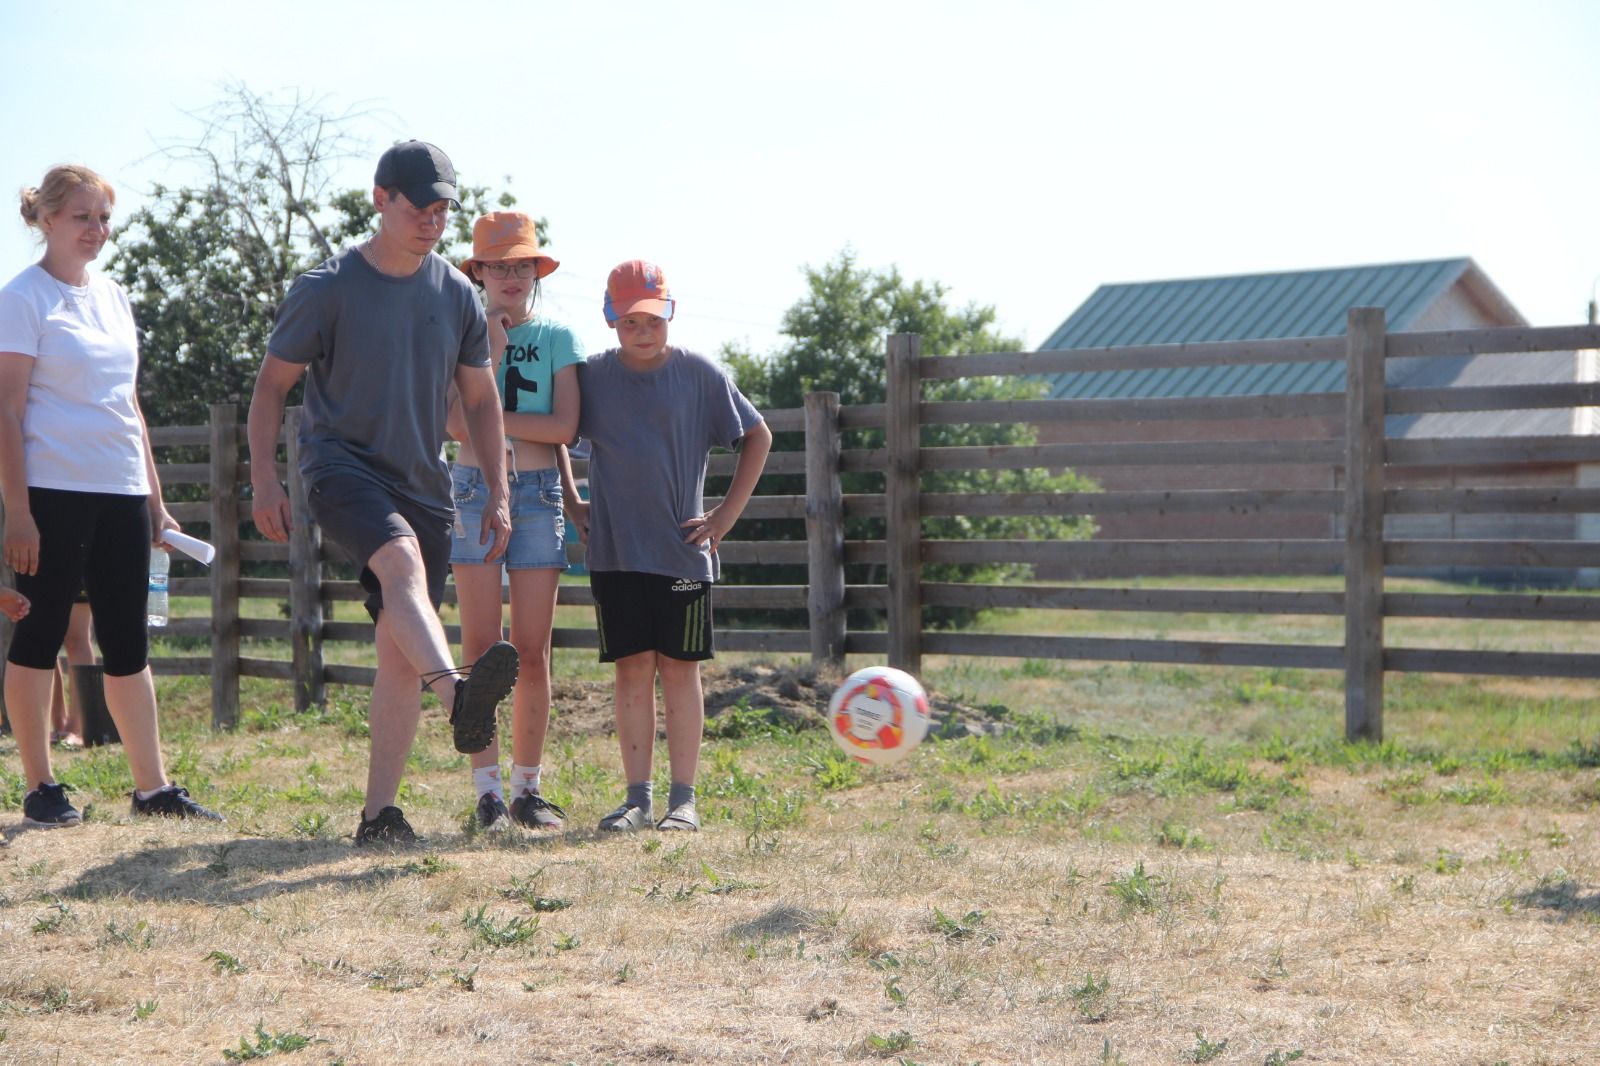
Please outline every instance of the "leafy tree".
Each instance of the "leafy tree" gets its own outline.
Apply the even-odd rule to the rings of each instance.
[[[1021,349],[1021,340],[998,333],[992,306],[948,307],[945,286],[935,281],[906,281],[894,267],[877,271],[860,267],[848,249],[824,267],[806,269],[807,294],[785,313],[781,331],[788,341],[764,358],[729,346],[721,354],[740,388],[759,408],[799,408],[810,391],[837,391],[842,405],[883,403],[885,397],[885,344],[889,333],[919,333],[924,357]],[[923,517],[922,534],[930,539],[1087,539],[1095,530],[1090,519],[1047,515],[1008,517]],[[1071,472],[1053,473],[1039,468],[993,471],[926,471],[921,480],[925,493],[1087,491],[1095,485]],[[929,401],[1021,400],[1043,397],[1044,383],[1015,377],[926,380],[922,395]],[[1029,424],[972,424],[922,426],[923,447],[1033,444],[1037,435]],[[927,566],[925,580],[990,582],[1031,576],[1027,565]],[[798,540],[795,522],[753,519],[742,537]],[[846,494],[884,491],[882,474],[848,472],[841,477]],[[883,519],[847,519],[846,539],[880,539],[887,533]],[[803,567],[779,577],[745,568],[728,567],[730,580],[772,580],[805,583]],[[930,607],[924,617],[933,626],[959,625],[971,618],[971,610]],[[883,429],[846,431],[845,448],[883,448]],[[790,475],[763,479],[768,491],[790,494],[804,493],[803,476]],[[776,434],[774,450],[803,448],[801,433]],[[885,577],[875,566],[848,575],[852,582],[880,583]]]
[[[367,114],[349,111],[332,113],[323,99],[295,95],[285,100],[259,94],[241,84],[232,86],[217,104],[192,116],[201,126],[193,138],[165,142],[160,152],[199,171],[197,183],[177,187],[155,186],[147,203],[129,219],[107,268],[129,292],[141,338],[140,400],[152,425],[203,423],[213,402],[246,403],[280,302],[295,276],[371,232],[374,216],[370,188],[335,190],[332,175],[339,161],[372,154],[354,131]],[[470,244],[470,223],[477,214],[516,204],[509,191],[494,196],[488,186],[462,186],[462,210],[455,213],[439,252],[456,260]],[[548,238],[541,218],[540,239]]]
[[[157,185],[150,203],[131,217],[109,266],[130,296],[140,334],[142,368],[139,379],[140,400],[151,425],[204,423],[209,402],[246,402],[283,290],[279,282],[281,249],[232,227],[221,192],[214,188],[168,189]]]

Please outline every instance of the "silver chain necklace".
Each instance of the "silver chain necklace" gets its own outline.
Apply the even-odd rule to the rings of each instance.
[[[61,293],[63,301],[68,309],[76,312],[79,308],[77,288],[87,289],[88,283],[81,287],[73,287],[62,281],[41,265],[41,269],[53,282]]]

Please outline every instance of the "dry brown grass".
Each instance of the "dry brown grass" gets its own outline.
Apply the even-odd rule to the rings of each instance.
[[[94,817],[81,830],[18,832],[9,813],[0,872],[0,1063],[219,1063],[292,1035],[313,1041],[273,1057],[305,1063],[1181,1063],[1226,1040],[1214,1062],[1255,1064],[1303,1049],[1305,1063],[1594,1063],[1600,1059],[1600,834],[1596,772],[1582,766],[1340,760],[1093,734],[932,742],[904,767],[822,785],[829,748],[817,733],[707,743],[702,780],[703,833],[602,838],[590,828],[616,797],[614,742],[561,719],[550,760],[557,797],[570,804],[574,828],[553,837],[469,835],[470,785],[432,713],[403,800],[428,845],[417,850],[357,852],[348,845],[366,752],[348,717],[277,727],[270,715],[233,736],[204,733],[175,689],[171,749],[201,797],[229,813],[229,826],[132,822],[115,792],[115,751],[65,755],[61,772],[93,781]],[[1185,758],[1206,783],[1177,786],[1166,771]],[[1020,677],[1016,705],[1047,696],[1038,677]],[[1067,718],[1091,717],[1077,702],[1055,697]],[[1128,675],[1127,692],[1147,691],[1149,676]]]

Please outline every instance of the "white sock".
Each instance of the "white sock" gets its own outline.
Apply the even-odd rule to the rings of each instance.
[[[513,796],[520,796],[526,793],[537,793],[540,789],[542,767],[540,765],[528,766],[513,764],[512,781]]]
[[[500,768],[497,763],[473,769],[473,781],[479,796],[492,793],[503,798],[500,779]]]
[[[148,801],[159,793],[171,787],[170,785],[166,785],[153,790],[135,790],[135,794],[140,801]]]

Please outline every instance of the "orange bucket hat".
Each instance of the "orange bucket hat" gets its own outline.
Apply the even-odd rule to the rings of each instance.
[[[473,254],[461,263],[460,269],[476,281],[472,268],[475,264],[515,259],[534,259],[536,276],[542,278],[559,268],[559,261],[539,250],[535,220],[522,212],[498,211],[477,218],[473,224]]]

